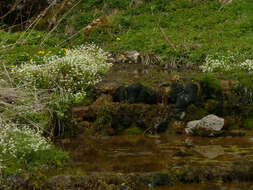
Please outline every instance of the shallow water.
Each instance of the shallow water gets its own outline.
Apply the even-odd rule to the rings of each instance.
[[[179,163],[186,163],[192,165],[225,165],[234,161],[249,160],[253,159],[253,136],[238,137],[199,138],[180,135],[143,136],[120,136],[99,138],[83,136],[82,135],[75,139],[65,139],[57,143],[64,149],[70,152],[74,161],[74,165],[82,169],[87,172],[120,172],[124,173],[135,172],[152,172],[165,170],[172,164]]]
[[[141,189],[144,190],[253,190],[253,184],[247,183],[237,183],[235,184],[225,184],[221,185],[209,184],[191,184],[179,185],[172,187],[167,187],[155,188],[151,188]]]

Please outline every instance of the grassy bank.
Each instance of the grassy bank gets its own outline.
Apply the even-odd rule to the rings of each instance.
[[[70,107],[74,105],[89,104],[92,100],[93,86],[98,83],[112,65],[107,63],[109,54],[104,51],[109,51],[115,53],[130,50],[140,51],[143,57],[154,55],[159,56],[161,60],[160,65],[174,65],[178,68],[187,65],[203,72],[214,73],[226,79],[239,80],[241,85],[242,95],[246,90],[251,104],[253,100],[252,92],[253,48],[253,2],[249,0],[238,0],[228,4],[221,3],[217,0],[196,1],[182,0],[94,0],[73,0],[67,6],[71,8],[64,13],[58,15],[56,24],[46,32],[37,30],[47,24],[44,17],[39,20],[37,25],[25,31],[8,32],[0,29],[0,109],[0,152],[5,150],[6,154],[0,154],[0,177],[7,177],[32,171],[31,168],[39,169],[49,165],[60,165],[68,159],[68,155],[56,149],[47,138],[56,136],[73,135],[77,131],[73,122]],[[13,146],[16,151],[12,154],[7,153]],[[32,145],[40,143],[41,146],[37,147]],[[252,123],[252,118],[246,122]],[[17,159],[21,155],[23,159]],[[28,149],[23,150],[27,145]]]

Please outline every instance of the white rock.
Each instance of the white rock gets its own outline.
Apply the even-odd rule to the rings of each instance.
[[[212,114],[205,117],[200,120],[197,120],[188,122],[185,130],[187,134],[194,134],[194,131],[199,130],[203,130],[210,134],[208,135],[211,136],[218,132],[223,128],[224,124],[224,119]]]
[[[129,60],[136,64],[137,63],[140,61],[140,53],[136,51],[127,51],[123,53]]]

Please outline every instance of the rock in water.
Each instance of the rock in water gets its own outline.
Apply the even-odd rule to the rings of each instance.
[[[202,136],[214,136],[220,132],[224,125],[224,119],[212,114],[205,117],[200,120],[197,120],[188,122],[185,130],[187,134],[190,134]]]
[[[126,57],[127,58],[131,61],[129,62],[131,62],[136,64],[140,62],[141,57],[139,52],[135,51],[127,51],[123,53]]]
[[[218,145],[210,145],[206,146],[196,146],[192,149],[197,152],[204,157],[211,159],[213,159],[221,155],[224,155],[225,154],[224,149],[222,146]]]

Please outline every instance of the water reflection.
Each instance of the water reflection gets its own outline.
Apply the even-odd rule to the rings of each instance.
[[[58,143],[64,150],[71,152],[75,165],[84,169],[84,171],[97,172],[121,172],[125,173],[130,172],[154,172],[168,169],[169,165],[180,163],[185,163],[195,165],[223,165],[230,162],[246,160],[253,160],[253,142],[250,137],[238,137],[198,138],[196,137],[192,138],[182,135],[163,135],[161,136],[119,136],[104,138],[99,138],[83,136],[79,136],[78,138],[69,140],[63,140]]]
[[[144,190],[253,190],[253,184],[245,183],[238,183],[236,184],[226,184],[222,185],[206,184],[191,184],[179,185],[172,187],[167,187],[155,188],[151,188],[141,189]]]

